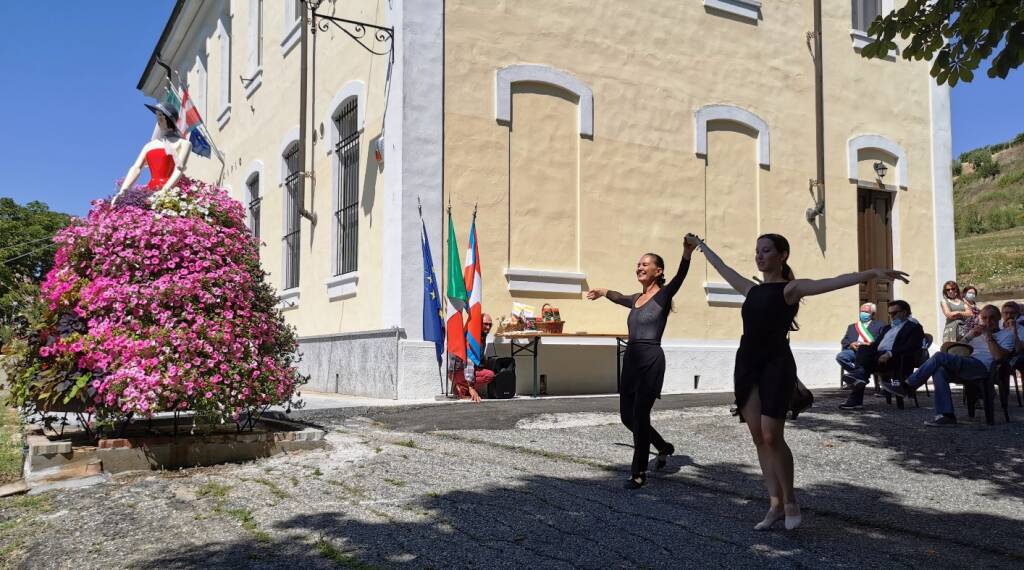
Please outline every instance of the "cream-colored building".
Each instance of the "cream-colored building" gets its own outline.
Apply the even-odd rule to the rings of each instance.
[[[838,341],[863,300],[907,299],[928,332],[939,332],[938,294],[942,280],[954,277],[949,93],[931,80],[927,62],[863,59],[858,52],[868,40],[862,30],[878,10],[892,10],[893,0],[823,1],[824,212],[808,216],[817,199],[808,181],[816,177],[815,64],[807,33],[813,29],[813,0],[697,0],[622,2],[611,0],[357,0],[320,3],[319,13],[393,29],[393,42],[365,28],[371,53],[329,22],[312,34],[300,24],[300,2],[289,0],[179,1],[155,50],[181,74],[224,158],[223,181],[249,210],[264,244],[261,254],[289,321],[297,326],[312,389],[385,397],[429,397],[442,391],[432,345],[422,340],[422,274],[419,202],[440,276],[446,205],[451,204],[463,258],[474,205],[483,267],[484,311],[508,314],[514,301],[557,304],[571,331],[624,332],[626,311],[605,301],[589,302],[581,294],[593,286],[635,291],[634,263],[646,251],[661,252],[674,272],[685,231],[698,232],[743,274],[754,275],[753,242],[761,232],[782,233],[794,246],[790,263],[800,277],[829,276],[887,262],[912,274],[912,283],[850,289],[806,300],[792,342],[803,380],[811,386],[836,386]],[[665,331],[666,391],[730,390],[733,358],[741,328],[738,295],[697,255]],[[610,392],[615,386],[614,341],[565,339],[543,345],[540,364],[551,393]],[[307,35],[306,165],[299,165],[302,33]],[[153,97],[163,95],[165,73],[153,60],[138,85]],[[210,181],[219,178],[222,163],[193,156],[188,173]],[[526,392],[532,375],[531,360],[519,360],[519,392]]]

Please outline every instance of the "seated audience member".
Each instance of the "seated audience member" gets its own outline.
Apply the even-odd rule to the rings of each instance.
[[[487,338],[493,325],[491,315],[484,313],[482,317],[481,333],[482,339],[481,353],[484,357],[480,366],[475,366],[471,363],[465,363],[462,374],[454,374],[454,383],[456,394],[460,399],[469,398],[476,402],[481,400],[478,390],[482,390],[495,378],[495,373],[487,368],[488,343]]]
[[[1000,323],[1000,329],[1004,330],[1009,328],[1015,324],[1020,328],[1024,328],[1024,315],[1021,314],[1021,304],[1013,301],[1009,301],[1004,303],[1001,309],[1001,313],[1002,319]],[[1019,339],[1023,342],[1016,344],[1013,355],[1008,362],[1012,370],[1024,371],[1024,339]]]
[[[919,322],[911,316],[910,304],[901,300],[894,300],[888,304],[888,313],[892,324],[884,326],[871,344],[862,346],[856,352],[856,367],[851,371],[844,374],[844,378],[852,387],[852,391],[846,403],[840,406],[841,409],[856,409],[862,407],[865,388],[870,375],[877,372],[890,372],[906,376],[913,370],[913,358],[909,358],[921,350],[924,342],[924,331]],[[894,370],[897,363],[903,367],[899,370]]]
[[[979,324],[962,339],[974,349],[970,356],[963,357],[941,352],[934,355],[902,384],[882,383],[883,390],[899,396],[908,396],[931,377],[934,384],[935,418],[925,424],[929,426],[956,425],[950,382],[961,383],[987,381],[993,362],[1008,357],[1015,348],[1019,348],[1024,337],[1024,328],[1016,326],[999,330],[1001,312],[993,305],[987,305],[979,312]]]
[[[866,303],[860,306],[858,321],[849,325],[841,342],[841,350],[835,358],[845,373],[856,370],[856,351],[863,346],[870,345],[880,333],[885,323],[874,319],[876,308],[874,303]]]

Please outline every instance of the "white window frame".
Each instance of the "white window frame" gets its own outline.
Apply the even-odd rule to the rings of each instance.
[[[230,17],[226,13],[223,19],[218,20],[217,34],[220,54],[219,63],[220,68],[219,107],[217,118],[218,127],[222,130],[230,119],[231,113],[231,73],[232,69],[231,52],[231,37],[224,20]]]
[[[265,168],[263,160],[253,160],[248,166],[242,179],[244,187],[243,195],[246,212],[246,225],[251,231],[253,227],[253,221],[249,207],[252,199],[249,189],[249,182],[254,176],[258,177],[261,199],[265,199],[267,194],[266,191],[266,179],[264,175]]]
[[[328,143],[326,151],[332,162],[332,186],[331,275],[325,282],[329,300],[336,300],[354,297],[358,291],[358,270],[339,274],[340,269],[337,265],[338,249],[340,245],[340,228],[334,214],[340,207],[338,185],[343,172],[334,150],[341,137],[334,120],[344,106],[354,98],[356,102],[356,111],[357,131],[361,137],[365,129],[366,84],[358,80],[351,80],[341,87],[333,98],[328,108],[330,111],[323,121],[328,130]],[[360,143],[360,153],[363,147]]]
[[[282,3],[284,7],[284,23],[283,38],[281,42],[282,56],[286,55],[298,44],[301,37],[301,14],[297,12],[296,0],[284,0]]]
[[[299,126],[295,125],[288,132],[282,140],[278,151],[279,169],[279,185],[282,197],[281,239],[282,239],[281,259],[282,285],[287,278],[288,270],[288,253],[283,243],[288,227],[288,202],[289,196],[286,185],[288,170],[287,162],[285,158],[286,153],[299,143],[300,137]],[[283,309],[298,307],[299,302],[299,294],[300,286],[280,290],[279,295],[279,307]],[[301,228],[300,230],[300,248],[301,246]],[[299,283],[301,284],[301,266]],[[304,204],[297,204],[300,209]],[[300,215],[300,228],[302,223]],[[299,261],[301,265],[301,255]]]
[[[850,34],[854,51],[859,53],[863,48],[875,41],[867,34],[867,30],[860,30],[853,27],[852,1],[850,3],[851,11],[849,17],[850,25]],[[881,0],[881,14],[883,17],[894,10],[894,0]],[[898,53],[898,49],[894,50],[890,50],[885,59],[891,61],[895,61],[895,57]]]
[[[702,107],[694,114],[695,128],[695,155],[707,157],[707,124],[712,121],[729,121],[747,126],[757,132],[757,154],[756,159],[761,167],[770,168],[770,130],[767,123],[757,115],[750,111],[737,106],[725,104],[713,104]]]
[[[906,151],[893,140],[878,134],[864,134],[851,137],[848,141],[848,175],[851,182],[857,182],[859,178],[858,170],[859,160],[859,150],[872,149],[880,150],[894,157],[896,163],[897,177],[896,186],[902,189],[908,189],[908,164]]]
[[[761,17],[761,12],[762,4],[761,0],[703,0],[704,9],[711,13],[717,12],[729,14],[751,22],[757,24]]]
[[[246,76],[242,81],[246,98],[250,98],[262,84],[262,66],[265,55],[264,46],[264,21],[263,0],[249,0],[248,38]]]
[[[205,122],[208,118],[207,112],[208,92],[208,77],[206,64],[198,53],[195,60],[196,90],[189,90],[189,94],[193,101],[194,106],[199,113],[201,120]]]

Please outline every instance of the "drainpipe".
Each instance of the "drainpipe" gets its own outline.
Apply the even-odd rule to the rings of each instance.
[[[816,197],[815,207],[807,209],[806,216],[808,221],[813,222],[816,217],[825,214],[825,172],[824,139],[823,81],[822,19],[821,0],[814,0],[814,31],[812,32],[815,69],[815,107],[816,129],[816,178],[810,181],[812,195]]]
[[[307,169],[307,152],[308,130],[307,126],[308,68],[308,39],[309,35],[308,24],[308,6],[302,1],[300,19],[300,89],[299,114],[299,162],[300,174],[299,178],[300,214],[307,219],[314,225],[316,224],[316,214],[306,209],[306,179],[311,176],[312,169]]]

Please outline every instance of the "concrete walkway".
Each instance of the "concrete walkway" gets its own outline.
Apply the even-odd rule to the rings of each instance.
[[[674,568],[697,567],[764,568],[820,567],[841,568],[1019,568],[1024,560],[1024,409],[1013,406],[1013,423],[988,426],[979,418],[945,430],[922,427],[930,409],[898,410],[875,398],[858,414],[837,411],[843,393],[819,393],[816,407],[786,428],[796,458],[798,495],[804,507],[805,525],[796,531],[754,532],[751,527],[764,513],[766,502],[755,455],[745,427],[728,414],[728,396],[669,396],[657,403],[653,422],[680,453],[639,492],[621,489],[631,451],[629,433],[618,424],[615,398],[571,398],[369,408],[355,416],[341,407],[303,410],[328,430],[333,449],[276,457],[248,464],[124,477],[92,489],[41,494],[38,505],[0,500],[0,546],[11,566],[30,568],[390,568]]]

